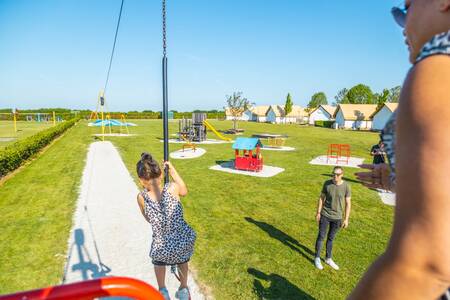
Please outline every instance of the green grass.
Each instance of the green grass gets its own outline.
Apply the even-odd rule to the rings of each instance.
[[[14,126],[13,121],[0,121],[0,149],[4,147],[9,144],[13,143],[18,140],[27,137],[36,133],[44,129],[51,127],[54,124],[51,122],[35,122],[17,121],[17,134],[14,130]]]
[[[234,158],[231,144],[202,145],[208,152],[198,159],[173,161],[188,185],[189,195],[183,199],[186,220],[197,230],[198,238],[192,264],[197,271],[200,281],[211,288],[216,299],[343,299],[349,293],[370,263],[383,251],[392,227],[392,208],[382,204],[377,194],[353,182],[355,169],[346,168],[346,176],[352,185],[353,205],[349,228],[338,233],[334,250],[334,259],[342,267],[338,273],[327,268],[323,271],[316,270],[311,261],[317,226],[314,221],[316,203],[323,181],[329,179],[331,167],[308,165],[309,160],[325,153],[329,143],[351,143],[353,155],[369,159],[370,146],[378,141],[378,135],[366,132],[336,131],[330,129],[240,122],[240,126],[246,130],[245,135],[258,132],[283,133],[289,135],[286,145],[296,147],[296,152],[263,151],[265,164],[286,168],[285,172],[271,178],[256,178],[208,170],[217,161]],[[62,275],[67,242],[88,144],[94,139],[89,134],[101,132],[99,128],[89,128],[82,122],[70,130],[44,153],[0,187],[0,294],[59,283]],[[140,125],[129,130],[138,137],[108,137],[119,149],[126,165],[136,180],[135,165],[142,151],[149,151],[158,159],[162,159],[161,122],[152,120],[132,121]],[[231,128],[231,122],[212,122],[219,129]],[[178,127],[177,122],[170,122],[171,133],[175,133]],[[170,144],[171,152],[181,148],[181,144]]]
[[[68,237],[72,222],[72,216],[78,194],[78,189],[86,155],[87,146],[92,139],[87,133],[85,124],[77,124],[40,156],[0,186],[0,293],[5,293],[47,286],[60,283],[62,275]]]
[[[286,168],[285,172],[271,178],[257,178],[214,171],[207,169],[218,161],[234,158],[231,144],[211,145],[202,145],[208,152],[198,159],[173,161],[188,185],[189,195],[183,200],[186,218],[198,233],[198,238],[193,263],[202,282],[212,288],[216,299],[343,299],[352,289],[367,267],[384,250],[392,225],[392,208],[382,204],[377,194],[356,183],[353,173],[356,169],[346,168],[346,178],[351,183],[353,192],[353,205],[349,228],[338,233],[334,249],[334,259],[342,267],[338,273],[327,268],[323,271],[316,270],[312,263],[317,226],[314,220],[317,199],[323,182],[330,178],[331,168],[326,166],[318,166],[307,164],[313,157],[325,154],[329,143],[351,143],[353,156],[365,157],[370,162],[369,149],[378,139],[378,134],[366,132],[336,131],[322,128],[301,127],[294,125],[273,125],[240,122],[240,126],[245,129],[245,134],[266,132],[288,134],[287,145],[297,148],[295,152],[263,151],[265,164]],[[162,160],[162,144],[157,138],[161,136],[160,123],[153,121],[136,121],[140,126],[131,130],[141,136],[128,138],[110,138],[120,150],[127,167],[136,180],[135,165],[142,151],[148,151]],[[231,128],[231,122],[211,122],[220,129]],[[181,149],[181,144],[170,144],[171,151]],[[177,123],[170,123],[171,134],[177,131]]]

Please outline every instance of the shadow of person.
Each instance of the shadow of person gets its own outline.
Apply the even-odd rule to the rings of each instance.
[[[300,289],[284,277],[275,273],[267,274],[253,268],[248,268],[247,271],[250,275],[254,276],[255,278],[253,282],[253,289],[255,293],[259,299],[303,299],[307,300],[316,299],[311,296]],[[269,287],[264,287],[262,281],[269,282]]]
[[[267,233],[271,237],[278,240],[282,243],[300,254],[312,263],[314,263],[313,257],[315,256],[314,252],[307,247],[299,243],[300,242],[287,234],[273,226],[265,222],[257,221],[249,217],[245,217],[245,220],[255,225]]]
[[[93,263],[88,251],[85,245],[85,239],[83,230],[78,228],[74,231],[75,243],[78,255],[79,263],[72,265],[72,271],[80,271],[83,280],[98,278],[107,276],[108,273],[112,270],[100,261],[99,263],[100,265]]]

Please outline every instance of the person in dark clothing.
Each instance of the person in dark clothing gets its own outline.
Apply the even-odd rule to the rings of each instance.
[[[373,164],[379,164],[384,163],[386,162],[385,157],[384,143],[380,140],[380,142],[372,147],[371,150],[371,154],[373,157]]]
[[[325,263],[329,265],[335,270],[339,270],[339,266],[332,260],[332,249],[335,236],[340,227],[347,228],[349,223],[349,218],[351,207],[351,189],[349,184],[343,180],[343,171],[342,167],[336,166],[333,170],[333,180],[328,180],[324,183],[320,197],[319,197],[316,216],[316,220],[319,225],[319,231],[316,242],[315,247],[316,252],[314,261],[316,268],[322,270],[323,268],[320,257],[323,241],[324,240],[328,229],[328,234],[326,244],[326,256]]]

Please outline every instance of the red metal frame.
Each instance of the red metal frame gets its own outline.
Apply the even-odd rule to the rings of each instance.
[[[241,157],[239,153],[240,150],[236,149],[235,150],[235,169],[241,170],[252,171],[258,172],[262,170],[263,166],[263,159],[260,150],[260,146],[258,146],[254,149],[256,149],[255,154],[253,154],[253,150],[243,150],[243,153]]]
[[[346,144],[330,144],[327,151],[327,163],[328,163],[330,159],[336,159],[336,163],[343,162],[347,163],[348,164],[351,154],[350,145]]]
[[[146,283],[136,279],[125,277],[105,277],[103,278],[63,285],[55,286],[7,295],[0,296],[0,300],[41,300],[45,299],[52,300],[88,300],[100,297],[118,296],[127,297],[139,300],[164,300],[163,296],[154,288]]]

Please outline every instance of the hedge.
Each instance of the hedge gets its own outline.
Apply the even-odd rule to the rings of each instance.
[[[336,122],[334,121],[325,121],[323,120],[319,121],[320,120],[314,122],[315,127],[316,126],[319,127],[332,128],[332,125]]]
[[[36,154],[53,140],[75,124],[78,119],[72,119],[70,120],[39,132],[31,136],[18,141],[6,147],[2,150],[0,150],[0,177],[2,177],[21,166],[25,161]]]

